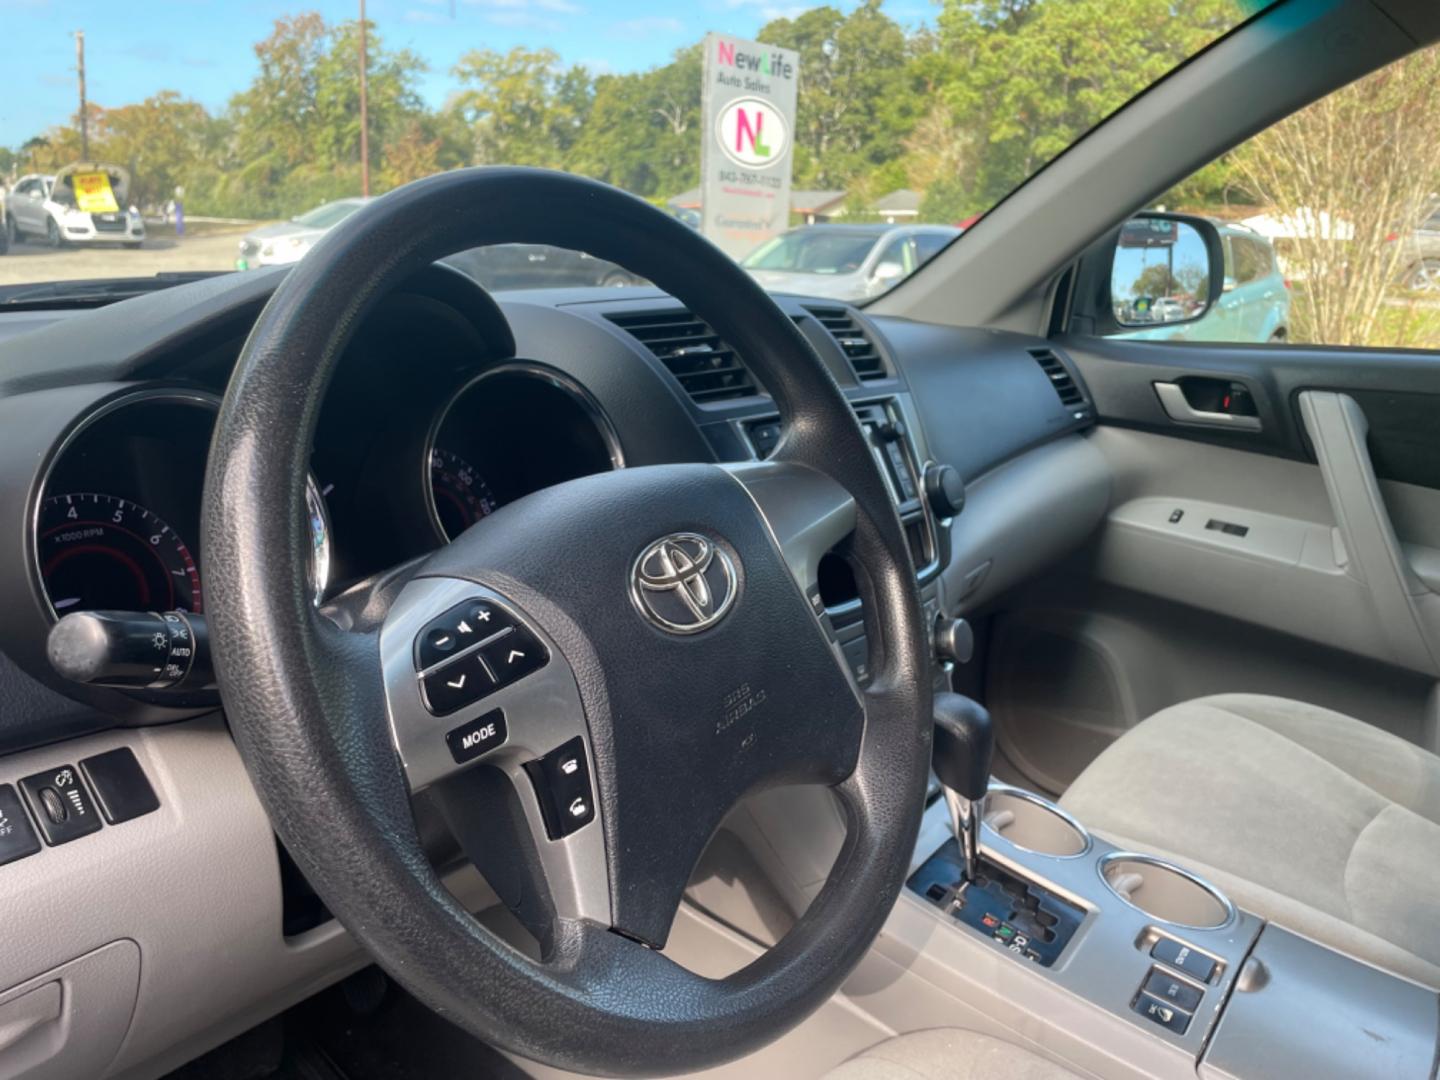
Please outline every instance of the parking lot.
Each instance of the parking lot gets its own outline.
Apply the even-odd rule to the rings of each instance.
[[[22,283],[114,277],[140,277],[168,271],[233,270],[237,254],[237,241],[251,226],[192,226],[185,237],[176,237],[172,229],[164,226],[152,226],[142,248],[130,251],[117,244],[53,249],[41,242],[22,240],[12,245],[8,253],[0,256],[0,286]]]

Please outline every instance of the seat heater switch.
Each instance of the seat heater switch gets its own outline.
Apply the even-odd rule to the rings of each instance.
[[[1203,997],[1203,991],[1155,966],[1150,972],[1142,988],[1148,994],[1188,1012],[1193,1013],[1198,1007]]]
[[[15,790],[11,785],[0,785],[0,866],[40,851],[41,846]]]
[[[100,816],[92,798],[73,766],[63,765],[53,769],[23,778],[19,784],[46,843],[55,847],[99,830],[102,826]]]

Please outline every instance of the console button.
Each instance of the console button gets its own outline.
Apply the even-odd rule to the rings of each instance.
[[[484,657],[499,686],[506,686],[548,664],[548,652],[544,646],[529,630],[522,626],[516,626],[512,632],[485,646],[480,651]]]
[[[507,740],[507,728],[503,712],[499,709],[493,709],[447,733],[446,740],[453,760],[458,764],[469,762],[502,745]]]
[[[1191,1014],[1142,990],[1132,1009],[1147,1019],[1177,1034],[1183,1035],[1188,1028],[1191,1018]]]
[[[17,793],[11,785],[0,785],[0,866],[33,854],[40,850],[41,845],[30,823]]]
[[[29,804],[45,842],[52,846],[63,844],[99,830],[102,826],[99,814],[88,791],[73,766],[64,765],[20,779],[19,786]]]
[[[454,606],[425,625],[415,639],[415,664],[417,670],[426,670],[436,665],[512,625],[513,621],[504,610],[486,600],[476,598]]]
[[[1210,983],[1216,968],[1216,961],[1171,938],[1160,937],[1151,949],[1151,956],[1165,964],[1182,972],[1203,983]]]
[[[1150,972],[1142,988],[1144,992],[1188,1012],[1193,1013],[1199,1005],[1203,996],[1202,990],[1177,978],[1161,968],[1155,967]]]
[[[478,651],[449,662],[424,677],[422,683],[426,707],[433,714],[439,716],[447,715],[477,701],[494,689],[494,683]]]
[[[159,801],[133,752],[127,746],[79,761],[80,768],[95,797],[105,821],[112,825],[131,820],[159,809]]]

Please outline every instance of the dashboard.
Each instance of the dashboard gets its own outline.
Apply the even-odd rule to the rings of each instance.
[[[199,516],[214,422],[243,343],[285,269],[211,278],[91,310],[0,313],[0,763],[0,788],[131,753],[155,789],[152,812],[0,866],[17,922],[0,964],[0,999],[41,972],[62,972],[76,1027],[52,1046],[73,1076],[160,1074],[360,967],[366,958],[288,861],[242,765],[213,690],[138,683],[123,689],[64,680],[50,664],[46,642],[58,618],[86,610],[171,612],[164,629],[207,619],[206,559]],[[676,300],[648,287],[487,295],[461,273],[435,266],[381,300],[355,328],[320,407],[304,499],[296,497],[294,528],[308,539],[318,617],[363,619],[352,599],[401,585],[417,561],[466,530],[493,527],[526,495],[601,470],[681,462],[730,462],[767,457],[780,437],[776,406],[731,347]],[[880,319],[832,301],[777,297],[851,403],[907,532],[927,618],[970,612],[1079,544],[1104,516],[1108,488],[1076,481],[1086,470],[1091,407],[1073,367],[1041,339]],[[858,684],[868,683],[865,617],[842,557],[821,565],[820,599]],[[414,803],[418,833],[444,882],[473,911],[495,901],[459,853],[439,810],[421,793]],[[936,514],[924,482],[939,463],[959,471],[967,488],[963,514]],[[213,979],[216,949],[226,956],[226,980]]]
[[[675,300],[651,288],[531,291],[491,297],[461,273],[436,265],[379,302],[352,334],[318,418],[306,498],[294,513],[309,538],[315,603],[325,609],[350,588],[412,563],[526,495],[583,475],[635,465],[764,458],[779,435],[775,406],[728,345]],[[50,314],[49,320],[0,321],[0,514],[15,558],[0,550],[0,599],[15,616],[0,622],[0,677],[40,683],[42,708],[0,722],[0,750],[43,742],[57,713],[83,728],[160,721],[215,708],[215,692],[124,692],[67,684],[46,663],[45,636],[58,617],[84,610],[205,612],[205,557],[199,547],[201,495],[214,419],[249,328],[284,270],[209,279],[91,311]],[[954,609],[962,594],[974,602],[1032,567],[1003,566],[977,595],[976,552],[952,551],[948,527],[927,506],[923,477],[936,462],[952,465],[972,483],[1028,450],[1083,431],[1092,421],[1088,400],[1058,397],[1052,365],[1068,363],[1035,339],[874,319],[837,302],[778,297],[850,399],[906,527],[928,614]],[[866,643],[853,583],[840,559],[822,565],[821,595],[862,684]]]

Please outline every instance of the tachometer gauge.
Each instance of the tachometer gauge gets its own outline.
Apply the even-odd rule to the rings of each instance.
[[[50,496],[41,505],[38,533],[39,562],[45,589],[58,616],[74,611],[104,609],[164,611],[178,609],[199,613],[203,611],[199,573],[194,558],[184,541],[159,516],[132,501],[105,494],[75,493]]]
[[[433,505],[443,532],[448,539],[453,539],[476,522],[497,509],[498,503],[483,477],[464,459],[448,450],[433,447],[430,457],[430,480]]]

